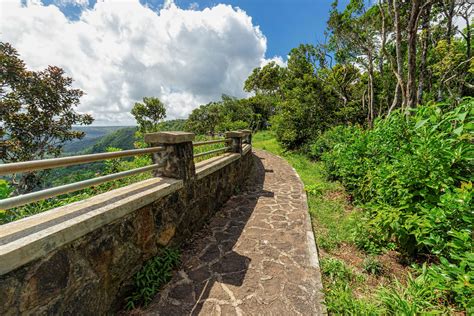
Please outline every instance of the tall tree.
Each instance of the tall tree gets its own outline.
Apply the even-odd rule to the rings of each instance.
[[[276,62],[272,61],[263,67],[259,67],[254,69],[252,73],[246,80],[244,84],[244,91],[249,92],[253,92],[259,94],[273,95],[278,93],[280,89],[281,83],[284,78],[285,74],[285,69],[279,66]]]
[[[406,105],[408,109],[413,108],[416,104],[417,99],[416,80],[417,51],[417,44],[418,26],[420,13],[422,10],[422,0],[411,0],[410,15],[407,30],[407,45],[408,49],[407,54],[408,54],[407,63],[407,78],[406,93],[407,103]],[[424,5],[429,5],[431,1],[427,1]]]
[[[431,13],[431,9],[432,5],[430,4],[425,7],[422,17],[422,50],[420,64],[418,88],[417,97],[417,104],[420,104],[422,101],[424,87],[427,74],[427,63],[428,53],[430,42],[430,29]]]
[[[154,97],[143,97],[143,103],[137,102],[133,107],[131,111],[137,122],[138,126],[139,132],[143,133],[147,133],[157,131],[158,126],[161,120],[166,117],[166,109],[164,105],[158,98]]]
[[[374,18],[378,19],[377,12],[378,8],[374,6],[367,9],[365,2],[362,0],[351,0],[343,12],[339,12],[337,8],[338,1],[333,2],[328,23],[328,28],[332,34],[331,39],[332,46],[335,50],[339,62],[354,62],[364,67],[367,72],[367,98],[368,102],[367,113],[367,120],[369,125],[372,125],[375,116],[374,105],[375,96],[374,85],[375,76],[374,59],[378,56],[375,38],[379,35]]]
[[[208,135],[214,136],[216,132],[217,126],[221,123],[223,119],[223,115],[220,103],[212,102],[207,104],[193,110],[186,121],[185,128],[188,131],[194,132],[195,134]]]
[[[10,44],[0,42],[0,122],[4,133],[3,148],[0,158],[4,163],[33,160],[59,156],[65,142],[83,137],[85,133],[72,130],[72,125],[87,125],[93,122],[91,115],[76,113],[75,108],[79,104],[80,98],[83,94],[81,90],[71,88],[73,80],[65,75],[63,70],[59,67],[51,66],[42,71],[31,71],[27,70],[24,63],[19,57],[18,53]],[[37,172],[14,175],[13,181],[16,191],[21,193],[33,190],[41,185],[45,172]]]

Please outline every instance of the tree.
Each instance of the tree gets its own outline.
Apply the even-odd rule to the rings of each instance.
[[[194,133],[203,135],[208,134],[214,136],[218,124],[222,122],[222,112],[220,108],[220,103],[212,102],[205,105],[202,105],[198,108],[194,109],[187,119],[185,126],[185,130],[190,131]]]
[[[33,160],[59,156],[65,142],[83,137],[85,133],[72,130],[72,125],[87,125],[93,122],[92,116],[76,112],[74,108],[79,104],[80,98],[83,94],[81,90],[71,88],[73,79],[64,75],[63,69],[51,65],[43,71],[30,71],[26,69],[25,64],[19,57],[18,53],[10,44],[0,42],[0,120],[2,128],[4,149],[0,153],[0,159],[5,163]],[[12,182],[17,192],[22,193],[30,191],[40,186],[45,172],[29,173],[15,175]]]
[[[255,68],[252,73],[247,79],[244,84],[244,91],[249,92],[254,92],[257,94],[274,94],[278,92],[282,81],[285,75],[285,69],[276,64],[273,60],[262,68],[260,67]]]
[[[375,91],[374,90],[374,60],[377,55],[376,50],[376,42],[375,38],[379,35],[375,25],[378,18],[378,6],[372,6],[367,10],[364,0],[351,0],[343,12],[337,11],[337,0],[333,4],[333,8],[330,14],[330,18],[328,22],[328,27],[332,34],[331,39],[331,45],[336,51],[336,56],[340,62],[354,62],[364,67],[368,74],[367,89],[367,98],[368,102],[367,113],[367,120],[370,126],[376,114],[374,108]]]
[[[154,132],[158,130],[158,126],[161,120],[166,117],[166,109],[164,105],[158,98],[154,97],[143,97],[143,103],[137,102],[133,107],[131,112],[137,121],[139,132],[143,133],[147,133]]]

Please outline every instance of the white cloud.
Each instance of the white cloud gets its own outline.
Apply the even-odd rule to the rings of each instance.
[[[55,5],[46,6],[32,3],[22,6],[19,1],[0,3],[0,36],[2,41],[10,42],[18,51],[29,67],[36,70],[42,69],[51,64],[63,67],[68,75],[74,77],[75,85],[87,93],[81,100],[80,111],[91,113],[96,119],[96,124],[129,124],[134,122],[129,113],[133,103],[145,96],[157,96],[168,106],[168,118],[186,117],[192,109],[200,104],[219,99],[222,93],[240,97],[245,95],[242,89],[244,81],[253,68],[265,64],[266,39],[245,12],[227,5],[219,5],[199,11],[178,8],[172,1],[168,1],[166,6],[157,13],[137,1],[123,1],[103,0],[97,2],[93,8],[84,10],[78,21],[70,21]]]
[[[280,56],[276,56],[274,57],[269,59],[265,59],[261,61],[260,67],[263,67],[271,62],[274,62],[281,67],[287,67],[287,62],[283,60],[284,59]]]
[[[194,2],[190,3],[188,8],[191,10],[198,10],[199,8],[199,4],[197,2]]]

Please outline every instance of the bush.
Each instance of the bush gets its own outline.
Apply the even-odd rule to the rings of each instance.
[[[472,228],[474,220],[472,197],[472,176],[474,99],[467,99],[455,107],[442,104],[433,104],[418,107],[408,117],[401,112],[392,113],[390,117],[376,121],[372,130],[367,130],[351,127],[336,127],[322,135],[312,146],[313,156],[322,158],[331,176],[341,181],[364,210],[356,227],[354,240],[360,248],[374,252],[391,242],[395,242],[399,250],[412,257],[423,255],[442,260],[441,264],[432,270],[443,274],[444,279],[448,274],[451,285],[447,287],[451,298],[465,308],[469,303],[467,293],[472,290],[474,260],[472,256]]]
[[[382,275],[384,270],[383,264],[378,260],[374,257],[370,256],[363,261],[363,270],[369,274],[378,275]]]
[[[179,250],[171,248],[164,248],[161,254],[153,258],[146,262],[139,272],[137,272],[134,278],[134,283],[135,287],[131,296],[127,298],[126,309],[129,310],[136,308],[140,306],[145,306],[151,302],[160,288],[171,280],[173,271],[181,262]]]
[[[332,150],[336,144],[344,142],[354,133],[360,130],[360,128],[352,126],[344,126],[340,125],[332,128],[327,131],[314,140],[309,147],[309,156],[313,159],[320,159],[323,153]]]

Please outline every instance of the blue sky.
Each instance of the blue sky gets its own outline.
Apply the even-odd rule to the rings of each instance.
[[[280,56],[285,59],[290,50],[302,43],[316,43],[325,41],[325,32],[328,15],[333,0],[222,0],[218,1],[214,0],[175,0],[174,3],[181,8],[189,8],[197,4],[197,9],[203,9],[207,7],[212,7],[220,3],[227,4],[243,9],[247,14],[251,16],[255,25],[259,25],[263,33],[267,38],[267,49],[266,56],[270,58],[274,56]],[[71,5],[66,5],[61,7],[62,12],[72,19],[77,19],[82,11],[82,7]],[[164,0],[140,0],[141,3],[147,5],[157,11],[163,7]],[[339,7],[341,8],[347,4],[350,0],[339,0]],[[43,0],[43,4],[53,4],[59,2],[56,0]],[[92,0],[88,2],[90,8],[97,2]]]
[[[147,96],[158,97],[167,107],[167,119],[186,118],[192,110],[200,105],[219,100],[223,94],[240,98],[250,96],[243,89],[244,82],[253,69],[274,61],[283,67],[290,50],[302,43],[316,44],[325,40],[325,29],[332,0],[102,0],[98,2],[94,0],[0,0],[0,32],[3,41],[11,43],[18,51],[28,68],[39,71],[50,65],[60,66],[74,81],[74,86],[84,91],[78,110],[93,115],[96,125],[129,125],[134,123],[130,111],[134,103]],[[340,6],[344,6],[349,0],[339,0]]]

